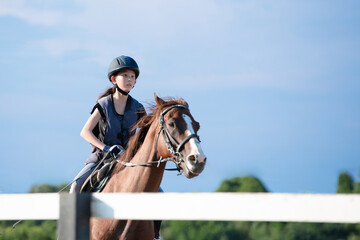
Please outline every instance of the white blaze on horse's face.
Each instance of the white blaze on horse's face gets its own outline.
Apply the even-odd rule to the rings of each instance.
[[[203,152],[201,147],[200,142],[197,138],[191,138],[189,141],[190,147],[190,151],[187,155],[186,164],[190,171],[194,174],[198,174],[196,170],[194,169],[196,168],[193,164],[198,165],[196,164],[201,164],[202,166],[201,172],[203,168],[206,160],[206,157]],[[187,137],[188,136],[192,134],[195,134],[193,127],[191,118],[188,115],[184,114],[182,116],[186,124],[186,129],[185,133]],[[195,170],[195,172],[193,171],[191,170]]]

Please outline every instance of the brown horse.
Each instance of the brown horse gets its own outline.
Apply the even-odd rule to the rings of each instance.
[[[102,192],[158,192],[165,168],[166,161],[171,160],[182,170],[187,178],[191,178],[200,174],[204,169],[206,158],[202,151],[197,133],[200,127],[199,123],[195,121],[188,108],[188,104],[182,99],[170,99],[166,101],[160,98],[155,95],[156,104],[152,108],[150,114],[145,116],[139,120],[136,126],[139,130],[129,141],[128,148],[121,156],[112,173],[111,177]],[[154,240],[154,221],[121,220],[93,218],[91,221],[91,239],[95,240],[118,239],[125,239],[130,240],[135,239]],[[126,167],[127,164],[131,164],[137,167]],[[128,203],[119,203],[125,205]]]

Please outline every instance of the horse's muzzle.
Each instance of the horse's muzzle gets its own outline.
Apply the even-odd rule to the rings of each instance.
[[[205,155],[200,153],[195,153],[197,154],[191,154],[187,156],[185,160],[182,164],[183,172],[184,170],[184,175],[188,178],[192,178],[199,175],[204,169],[205,165],[207,159]]]

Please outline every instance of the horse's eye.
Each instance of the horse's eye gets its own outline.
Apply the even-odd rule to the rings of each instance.
[[[168,123],[168,125],[171,129],[175,129],[176,128],[175,124],[176,123],[172,121]]]

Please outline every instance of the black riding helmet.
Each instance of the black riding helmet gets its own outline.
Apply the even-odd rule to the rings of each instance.
[[[111,82],[111,77],[121,70],[129,69],[134,71],[135,73],[135,78],[138,78],[140,71],[138,65],[134,59],[128,56],[126,56],[122,55],[112,60],[112,61],[110,64],[108,71],[108,77]]]

